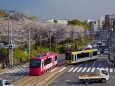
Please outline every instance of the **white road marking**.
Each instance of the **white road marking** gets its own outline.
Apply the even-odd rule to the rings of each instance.
[[[74,72],[80,67],[76,67],[73,71]]]
[[[68,72],[71,72],[74,68],[73,66]]]
[[[79,72],[83,69],[81,68],[83,67],[79,68],[77,72]]]
[[[110,72],[113,72],[113,68],[110,68]]]
[[[96,60],[92,66],[92,68],[95,64],[96,62]]]
[[[86,72],[84,71],[88,68],[86,67],[84,68],[83,68],[82,72]]]
[[[92,68],[91,72],[94,72],[95,68],[96,67]]]
[[[61,72],[67,68],[65,67],[63,68],[58,72]]]
[[[89,72],[91,68],[92,67],[88,68],[86,72]]]

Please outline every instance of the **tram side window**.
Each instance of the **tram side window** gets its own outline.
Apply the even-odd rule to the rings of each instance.
[[[87,53],[83,53],[84,57],[89,57],[89,52]]]
[[[44,60],[44,65],[50,64],[52,60],[52,58],[49,58]]]
[[[77,54],[78,59],[86,57],[89,57],[89,53],[90,52],[86,53]]]
[[[74,55],[72,55],[72,61],[74,61]]]
[[[55,62],[57,60],[57,56],[55,56]]]
[[[76,54],[75,56],[75,62],[76,60]]]
[[[93,54],[93,56],[96,56],[97,55],[97,51],[94,51]]]

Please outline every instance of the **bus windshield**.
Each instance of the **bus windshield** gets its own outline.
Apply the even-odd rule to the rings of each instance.
[[[71,53],[66,53],[65,60],[71,60]]]
[[[31,59],[30,62],[30,68],[40,68],[41,66],[41,60],[39,59]]]

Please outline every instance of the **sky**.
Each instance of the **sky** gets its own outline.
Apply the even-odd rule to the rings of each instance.
[[[115,0],[0,0],[0,9],[7,10],[14,10],[18,12],[23,12],[25,15],[30,16],[37,16],[39,20],[40,19],[43,20],[52,18],[59,19],[67,19],[71,20],[74,19],[78,19],[82,21],[89,19],[93,20],[97,20],[99,17],[103,16],[103,17],[107,14],[114,14],[115,12]]]

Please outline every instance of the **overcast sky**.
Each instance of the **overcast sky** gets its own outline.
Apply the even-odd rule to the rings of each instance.
[[[36,16],[40,19],[42,20],[51,18],[62,19],[77,19],[82,20],[82,21],[87,19],[96,20],[101,16],[103,16],[107,14],[111,14],[115,13],[115,0],[0,0],[0,9],[12,9],[17,11],[22,12],[28,16]]]

